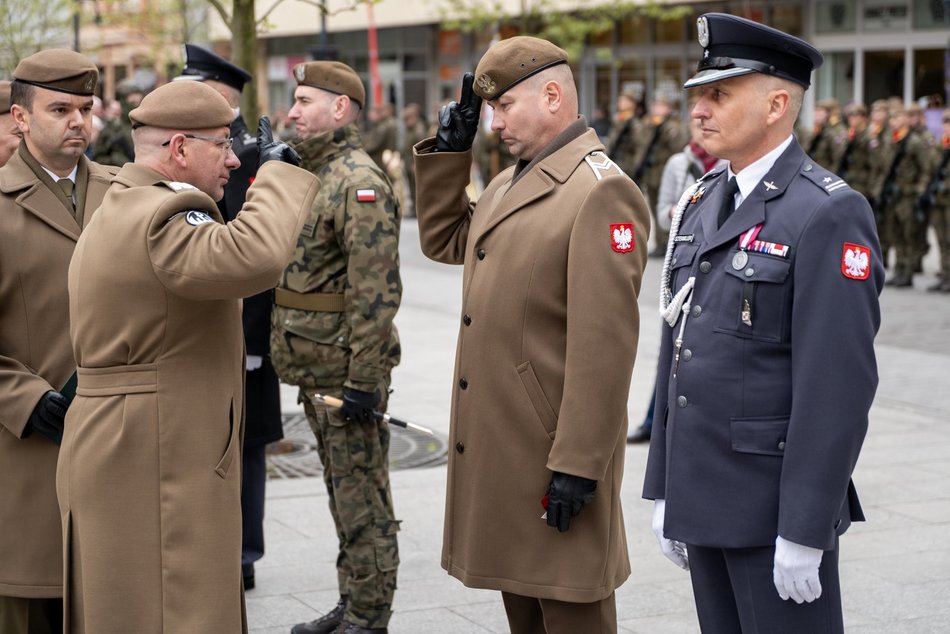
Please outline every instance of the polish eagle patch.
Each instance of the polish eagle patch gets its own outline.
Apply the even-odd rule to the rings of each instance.
[[[870,269],[870,251],[869,247],[846,242],[843,246],[841,269],[844,276],[850,279],[861,280],[865,280],[869,277]]]
[[[610,225],[611,246],[614,251],[620,253],[625,253],[633,251],[634,247],[634,241],[633,224],[619,223]]]

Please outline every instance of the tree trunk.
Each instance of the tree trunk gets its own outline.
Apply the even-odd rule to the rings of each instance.
[[[259,115],[259,106],[257,76],[258,72],[257,54],[258,44],[256,30],[255,0],[233,0],[231,31],[232,60],[234,64],[246,70],[253,75],[254,79],[245,85],[242,96],[241,111],[252,134],[256,132]]]

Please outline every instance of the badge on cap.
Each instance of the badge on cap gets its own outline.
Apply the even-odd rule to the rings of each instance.
[[[94,88],[96,83],[96,77],[91,75],[86,79],[85,85],[84,83],[84,88],[87,92],[91,92]]]
[[[619,223],[610,225],[611,243],[612,248],[615,252],[622,253],[633,251],[634,247],[634,240],[633,227],[631,224]]]
[[[294,69],[294,73],[295,79],[299,82],[303,82],[305,78],[305,68],[304,64],[298,64]]]
[[[482,92],[489,95],[494,93],[497,89],[497,83],[487,74],[483,74],[478,77],[476,81]]]
[[[865,280],[869,277],[870,269],[870,251],[869,247],[846,242],[843,246],[841,269],[844,276],[850,279],[861,280]]]
[[[709,41],[708,23],[705,16],[701,16],[697,21],[698,39],[699,44],[704,48],[708,47]]]
[[[186,222],[194,227],[204,223],[215,222],[207,213],[200,211],[193,210],[186,213]]]
[[[375,189],[356,189],[356,198],[357,202],[375,202],[377,198]]]

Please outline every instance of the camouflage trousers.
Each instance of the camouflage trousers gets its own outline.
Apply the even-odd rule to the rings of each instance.
[[[896,252],[895,267],[895,272],[899,274],[913,275],[919,258],[926,252],[926,234],[921,233],[922,224],[915,218],[914,207],[916,200],[916,196],[901,196],[893,207],[893,230],[890,237]]]
[[[940,271],[944,280],[950,280],[950,199],[946,200],[940,199],[931,211],[930,220],[931,224],[934,228],[936,235],[938,244],[940,259]]]
[[[300,396],[308,420],[316,438],[318,452],[324,471],[324,480],[329,497],[329,505],[339,540],[337,568],[340,595],[348,597],[345,620],[367,628],[387,627],[391,615],[399,560],[396,534],[400,523],[394,516],[388,469],[390,434],[387,424],[382,422],[363,423],[343,421],[336,409],[314,402],[308,397],[315,392],[338,397],[342,397],[342,388],[315,390],[301,387]],[[376,389],[381,398],[379,410],[384,412],[387,403],[388,379]]]

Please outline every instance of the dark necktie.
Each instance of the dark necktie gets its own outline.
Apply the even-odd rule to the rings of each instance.
[[[68,178],[61,178],[56,183],[63,192],[70,205],[71,210],[75,211],[75,204],[72,197],[74,186],[73,181]]]
[[[718,223],[717,227],[721,227],[726,220],[735,208],[735,195],[738,190],[738,186],[736,177],[730,178],[725,186],[720,208],[718,214]]]

